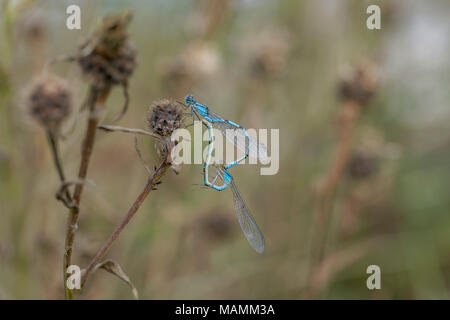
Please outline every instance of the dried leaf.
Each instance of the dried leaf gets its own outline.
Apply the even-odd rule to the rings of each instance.
[[[103,262],[98,264],[95,268],[95,269],[99,269],[99,268],[103,269],[108,272],[115,275],[121,279],[129,285],[136,300],[140,299],[139,298],[138,292],[137,290],[129,278],[122,269],[119,264],[111,260],[107,260]]]

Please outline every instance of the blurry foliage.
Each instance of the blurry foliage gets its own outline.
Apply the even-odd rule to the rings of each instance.
[[[358,180],[350,173],[341,179],[333,211],[333,243],[328,262],[322,298],[447,298],[450,284],[450,196],[450,133],[448,35],[439,38],[439,26],[448,26],[449,5],[447,1],[371,1],[382,6],[382,31],[368,31],[365,26],[367,1],[229,0],[210,7],[210,1],[69,1],[82,7],[82,30],[69,32],[64,26],[66,1],[2,1],[0,20],[0,298],[62,298],[61,260],[66,211],[53,197],[58,182],[43,133],[24,116],[20,98],[22,85],[37,77],[47,59],[78,49],[105,12],[129,9],[136,10],[130,33],[139,52],[138,67],[129,82],[131,105],[120,125],[145,128],[145,113],[151,101],[161,98],[181,99],[189,92],[219,113],[249,128],[280,128],[280,171],[275,176],[260,176],[257,167],[236,167],[233,173],[268,243],[263,256],[253,252],[238,229],[229,195],[194,186],[202,181],[200,165],[184,166],[179,176],[169,174],[153,196],[149,197],[107,257],[119,262],[139,291],[141,298],[229,298],[304,298],[314,188],[327,167],[335,146],[335,121],[338,111],[337,79],[346,67],[367,56],[378,62],[382,78],[378,94],[361,117],[353,145],[354,154],[367,161],[367,155],[377,158],[377,169],[366,175],[367,164],[358,163]],[[135,154],[132,136],[98,134],[89,177],[96,184],[88,185],[81,211],[74,261],[85,264],[131,204],[144,182],[146,174]],[[132,298],[125,283],[97,272],[83,298]],[[51,70],[69,81],[74,91],[75,106],[79,106],[86,86],[76,67],[60,63]],[[71,156],[77,149],[84,130],[78,125],[61,146],[68,176],[75,176],[77,163]],[[378,264],[382,271],[382,291],[370,291],[365,287],[367,265]],[[119,111],[124,101],[120,92],[112,92],[105,118],[109,119]],[[144,157],[150,162],[157,158],[151,142],[139,137]],[[376,133],[378,143],[365,148],[368,131]],[[76,116],[62,130],[69,133]]]

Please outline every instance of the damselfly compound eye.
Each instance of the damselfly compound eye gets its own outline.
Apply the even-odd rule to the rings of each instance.
[[[185,100],[185,103],[190,104],[192,104],[194,101],[194,99],[192,95],[190,94],[191,95],[187,95],[184,100]]]

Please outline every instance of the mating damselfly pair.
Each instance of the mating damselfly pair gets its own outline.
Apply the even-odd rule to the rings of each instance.
[[[196,117],[207,127],[209,135],[209,143],[203,168],[204,182],[205,186],[209,187],[215,190],[220,191],[230,188],[232,192],[235,212],[239,223],[247,240],[250,244],[258,253],[263,253],[265,246],[265,240],[254,219],[243,199],[241,194],[234,181],[233,177],[228,170],[250,156],[264,160],[268,158],[266,146],[252,138],[248,134],[245,128],[229,120],[225,119],[219,115],[211,111],[207,106],[196,101],[192,95],[188,95],[183,101],[187,104],[183,106],[189,109],[193,119]],[[223,164],[211,163],[212,153],[214,146],[214,129],[217,129],[245,155],[228,164]],[[216,174],[212,181],[209,180],[209,170],[210,166],[216,169]]]

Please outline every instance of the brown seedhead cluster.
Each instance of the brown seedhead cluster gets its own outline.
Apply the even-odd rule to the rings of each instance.
[[[166,99],[156,101],[150,106],[148,115],[147,120],[148,126],[151,131],[161,136],[166,137],[170,136],[174,131],[182,127],[183,123],[183,113],[182,109],[178,105],[178,104]]]
[[[358,102],[362,106],[367,104],[373,96],[377,88],[377,80],[375,66],[370,62],[365,62],[361,63],[351,70],[350,70],[343,76],[339,85],[340,93],[341,97],[345,100],[352,100]]]
[[[289,42],[289,34],[283,30],[276,29],[272,30],[268,29],[263,32],[260,39],[257,39],[257,48],[254,53],[252,59],[252,70],[255,75],[264,77],[279,76],[286,68],[288,64]]]
[[[372,176],[378,172],[379,166],[379,159],[374,153],[368,152],[358,151],[350,158],[348,166],[348,172],[351,177],[355,179],[363,179],[368,178]]]
[[[136,67],[136,56],[137,52],[133,44],[129,42],[126,29],[132,17],[132,13],[128,11],[127,12],[118,14],[111,14],[105,17],[102,23],[97,30],[80,48],[77,56],[77,60],[82,69],[84,74],[94,83],[99,90],[114,85],[126,83]]]
[[[58,130],[62,122],[70,113],[72,108],[71,99],[72,96],[68,86],[67,82],[55,76],[45,76],[36,81],[30,88],[27,98],[28,109],[33,118],[37,119],[46,129],[54,131],[54,130]]]
[[[93,53],[80,58],[79,63],[85,75],[89,77],[93,83],[95,83],[99,89],[105,88],[109,86],[123,83],[127,81],[132,74],[136,66],[136,49],[130,44],[122,48],[122,49],[114,59],[109,60],[97,54]]]

